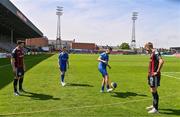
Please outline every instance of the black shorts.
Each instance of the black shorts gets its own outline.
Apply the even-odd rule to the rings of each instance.
[[[16,68],[16,75],[17,77],[21,77],[24,76],[24,69],[22,68]]]
[[[148,83],[150,87],[156,87],[160,86],[160,75],[156,75],[158,76],[148,76]]]

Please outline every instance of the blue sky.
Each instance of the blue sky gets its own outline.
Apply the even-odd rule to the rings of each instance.
[[[56,27],[57,21],[56,10],[56,6],[63,6],[63,14],[61,20],[62,39],[69,40],[75,39],[79,42],[93,42],[99,45],[117,45],[123,42],[128,42],[129,44],[131,40],[132,28],[132,23],[131,16],[134,11],[138,12],[138,18],[136,22],[136,36],[137,46],[143,46],[147,42],[153,42],[156,47],[163,47],[167,48],[173,46],[180,46],[180,0],[11,0],[46,36],[50,39],[56,39]]]

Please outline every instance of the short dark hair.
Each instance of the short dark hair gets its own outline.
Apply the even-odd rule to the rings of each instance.
[[[19,40],[17,42],[18,45],[22,43],[26,44],[25,43],[25,41]]]

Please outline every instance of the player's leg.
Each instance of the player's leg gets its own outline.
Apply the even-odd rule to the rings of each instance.
[[[159,85],[160,87],[160,76],[154,76],[154,87],[150,87],[152,88],[150,89],[153,97],[153,107],[158,111],[159,97],[157,89]]]
[[[99,92],[104,92],[105,80],[104,76],[102,80],[102,82],[101,91]]]
[[[158,109],[159,96],[157,90],[157,88],[155,87],[153,88],[151,88],[151,90],[153,98],[153,106],[157,111]]]
[[[107,69],[102,69],[101,72],[104,78],[105,83],[107,91],[109,88],[108,80],[109,76],[108,78],[108,74],[106,70]]]
[[[61,82],[64,82],[65,72],[66,71],[61,71]]]
[[[108,75],[103,76],[105,77],[104,80],[105,78],[105,82],[107,90],[109,89],[109,83],[108,79],[109,79]]]
[[[19,94],[17,90],[17,86],[19,78],[18,75],[18,69],[16,69],[16,71],[13,83],[14,93],[15,96],[18,96]]]
[[[24,78],[24,76],[23,76],[19,78],[19,90],[20,92],[24,92],[24,91],[22,87],[23,82]]]
[[[65,76],[65,71],[63,71],[65,70],[61,71],[61,82],[62,86],[66,86],[64,85],[66,84],[64,80]]]
[[[152,94],[153,99],[152,103],[153,101],[153,107],[152,105],[153,108],[147,113],[158,113],[158,109],[159,97],[157,90],[158,85],[159,83],[157,78],[159,77],[151,77],[150,80],[150,90]]]
[[[157,88],[155,87],[152,88],[152,86],[150,89],[152,93],[153,101],[153,108],[149,111],[147,112],[149,113],[153,113],[151,114],[155,113],[158,113],[158,108],[159,96],[157,92]]]
[[[102,79],[101,88],[100,92],[104,92],[105,82],[105,78],[104,73],[102,68],[98,68],[99,72],[101,73],[103,78]]]
[[[17,97],[19,94],[17,90],[17,88],[18,78],[16,76],[14,79],[13,85],[14,89],[14,93]]]
[[[61,82],[64,82],[64,80],[66,69],[66,65],[61,65],[60,69],[61,71]]]
[[[109,92],[113,91],[112,87],[111,89],[109,83],[109,78],[108,74],[106,75],[105,76],[105,82],[107,90],[107,92]]]
[[[150,88],[153,86],[153,77],[149,76],[148,77],[148,84]],[[151,105],[147,107],[146,106],[146,110],[150,111],[151,110],[154,108],[153,105],[154,104]],[[151,92],[151,91],[150,90],[150,92]]]
[[[20,75],[21,73],[19,81],[19,91],[22,92],[24,91],[22,87],[23,82],[24,78],[24,72],[23,67],[20,72],[21,72]]]

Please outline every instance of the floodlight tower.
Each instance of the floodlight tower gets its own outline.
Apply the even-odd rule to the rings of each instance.
[[[57,31],[56,44],[56,49],[62,49],[61,36],[61,24],[60,20],[61,22],[60,18],[63,13],[62,10],[63,12],[63,7],[57,6],[57,7],[56,11],[57,9],[56,14],[58,16],[57,27]]]
[[[135,20],[137,20],[138,12],[133,12],[132,17],[133,22],[132,29],[132,34],[131,47],[133,49],[137,48],[136,47],[135,33]]]

